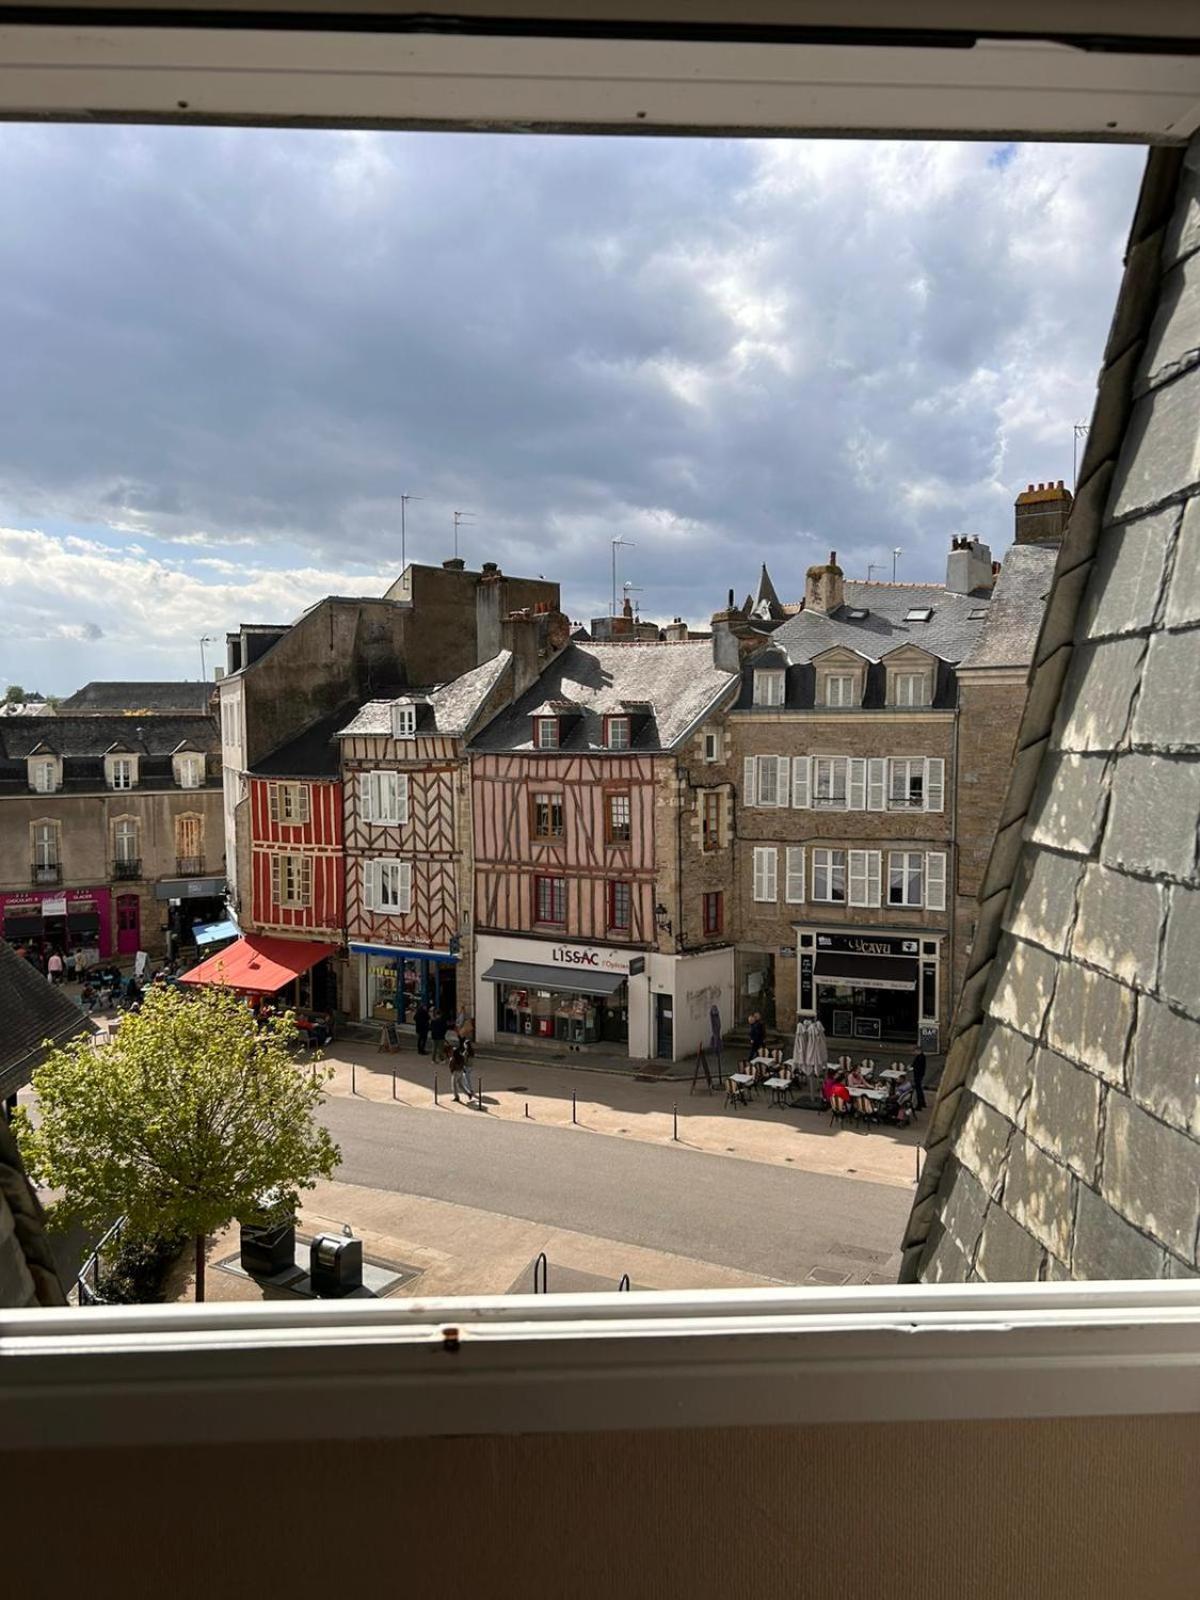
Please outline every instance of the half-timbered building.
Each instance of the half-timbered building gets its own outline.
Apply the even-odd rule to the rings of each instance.
[[[711,643],[571,644],[510,707],[492,720],[471,742],[477,1031],[482,1042],[513,1036],[581,1049],[625,1047],[633,1058],[674,1059],[693,1052],[712,1030],[711,1012],[727,1003],[734,963],[728,939],[701,935],[685,909],[692,893],[688,870],[700,802],[689,781],[686,754],[692,736],[736,691],[737,677],[713,664]]]

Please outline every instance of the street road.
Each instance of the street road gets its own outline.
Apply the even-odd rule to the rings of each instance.
[[[321,1116],[342,1149],[343,1163],[335,1176],[345,1182],[441,1200],[726,1266],[787,1283],[803,1281],[815,1262],[840,1259],[859,1272],[878,1269],[897,1251],[912,1199],[904,1189],[592,1133],[489,1118],[485,1112],[462,1109],[423,1110],[340,1097],[328,1099]]]

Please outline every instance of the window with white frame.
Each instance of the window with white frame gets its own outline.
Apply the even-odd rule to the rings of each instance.
[[[537,717],[535,721],[535,736],[536,748],[544,750],[558,748],[560,743],[559,734],[559,719],[555,717]]]
[[[271,821],[287,825],[301,825],[310,821],[311,807],[309,786],[297,783],[274,783],[269,786],[269,804]]]
[[[396,859],[378,859],[367,864],[366,877],[366,895],[368,909],[385,916],[406,916],[412,911],[412,862]]]
[[[720,735],[714,732],[706,732],[704,736],[703,749],[705,762],[714,763],[720,759]]]
[[[175,757],[175,771],[176,781],[181,788],[194,789],[202,786],[204,777],[204,757],[196,753],[183,753]]]
[[[812,805],[819,808],[846,808],[848,801],[847,783],[848,777],[848,760],[844,757],[814,757],[813,762]]]
[[[825,672],[822,677],[822,704],[829,708],[852,707],[858,703],[857,684],[857,674],[852,672]]]
[[[630,719],[626,716],[610,716],[605,719],[605,739],[606,747],[613,750],[627,750],[630,746]]]
[[[931,704],[930,677],[927,672],[908,672],[895,672],[893,679],[894,685],[893,703],[898,706],[913,707],[927,706]]]
[[[416,733],[416,707],[407,701],[392,704],[392,738],[405,740],[414,738]]]
[[[801,903],[805,900],[805,849],[801,846],[796,847],[790,846],[786,848],[785,873],[785,901],[792,904]]]
[[[757,788],[757,804],[762,807],[774,807],[780,804],[779,775],[779,762],[775,756],[758,757]]]
[[[785,674],[782,670],[771,670],[761,669],[755,671],[753,677],[753,705],[761,707],[780,707],[784,704]]]
[[[139,824],[135,818],[123,818],[116,821],[113,832],[114,846],[114,861],[125,864],[131,863],[139,859]]]
[[[923,810],[925,805],[925,763],[924,759],[900,758],[891,758],[889,765],[889,788],[888,805],[891,810]]]
[[[47,820],[34,823],[32,829],[33,860],[36,867],[51,868],[59,866],[61,861],[61,832],[60,825],[57,821]]]
[[[31,787],[38,793],[53,793],[59,788],[60,776],[60,768],[58,760],[52,757],[34,757],[29,762],[29,779]]]
[[[775,902],[777,898],[777,847],[772,846],[754,847],[753,854],[753,899],[757,902]]]
[[[384,769],[363,772],[361,789],[364,821],[382,825],[402,825],[409,821],[409,777],[407,773]]]
[[[109,787],[115,790],[129,790],[135,785],[137,772],[136,759],[128,755],[110,755],[106,758],[107,779]]]
[[[297,854],[276,854],[271,857],[272,881],[272,896],[274,903],[283,908],[306,908],[312,904],[312,861],[308,856]]]
[[[811,876],[811,898],[815,901],[831,903],[846,903],[846,852],[842,850],[824,849],[814,849],[812,853]]]
[[[924,855],[919,852],[894,852],[889,852],[888,904],[895,906],[920,907],[923,903],[924,873]]]

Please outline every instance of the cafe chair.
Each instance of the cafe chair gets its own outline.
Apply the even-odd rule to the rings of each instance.
[[[731,1073],[726,1080],[726,1087],[725,1104],[747,1106],[748,1102],[745,1091],[743,1086],[735,1081],[734,1077]]]

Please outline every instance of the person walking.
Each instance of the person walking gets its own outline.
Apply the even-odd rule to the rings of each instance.
[[[764,1052],[766,1044],[766,1028],[760,1013],[754,1012],[751,1017],[749,1028],[749,1037],[751,1058],[757,1057]]]
[[[420,1000],[413,1014],[413,1019],[417,1042],[417,1052],[424,1055],[430,1029],[430,1012],[424,1001]]]
[[[448,1028],[448,1021],[439,1008],[435,1008],[432,1013],[429,1028],[430,1035],[432,1042],[432,1062],[437,1063],[443,1060],[446,1054],[446,1040]]]
[[[465,1051],[461,1043],[457,1043],[450,1054],[451,1086],[455,1102],[461,1103],[461,1098],[466,1098],[469,1103],[470,1093],[469,1079],[467,1073]]]
[[[47,974],[52,984],[62,984],[64,975],[64,961],[62,955],[56,947],[49,956],[47,963]]]
[[[912,1079],[914,1094],[914,1105],[917,1110],[924,1110],[927,1104],[923,1089],[923,1085],[927,1066],[927,1061],[923,1049],[919,1048],[910,1061],[910,1071]]]

